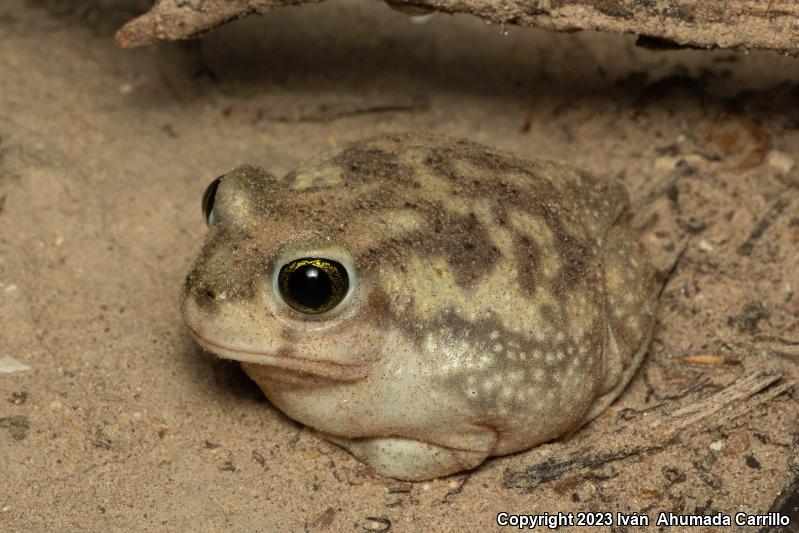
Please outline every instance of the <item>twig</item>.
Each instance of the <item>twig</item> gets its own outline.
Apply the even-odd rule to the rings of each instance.
[[[552,456],[522,470],[505,470],[503,481],[506,488],[515,488],[523,492],[530,492],[541,484],[581,470],[592,469],[633,456],[661,452],[697,432],[706,432],[724,425],[756,408],[793,389],[796,385],[795,380],[779,383],[782,379],[781,373],[757,371],[736,380],[722,389],[700,400],[686,399],[683,406],[675,408],[664,407],[657,412],[647,413],[655,419],[642,424],[643,416],[632,422],[623,419],[623,426],[591,440],[599,444],[571,452],[563,460],[564,446],[555,444],[546,448]]]
[[[755,244],[779,216],[789,204],[789,200],[782,198],[778,198],[771,207],[755,226],[745,241],[737,248],[737,254],[745,256],[751,255]]]

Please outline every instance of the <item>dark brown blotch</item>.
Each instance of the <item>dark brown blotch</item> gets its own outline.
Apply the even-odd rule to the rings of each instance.
[[[413,172],[408,166],[399,162],[396,153],[375,148],[359,143],[333,157],[332,162],[344,170],[344,180],[349,183],[365,182],[377,179],[388,182],[396,182],[408,184],[413,183]]]
[[[540,282],[540,251],[537,244],[528,236],[517,232],[513,232],[514,252],[517,260],[518,280],[519,285],[523,293],[528,296],[533,296],[536,287]]]
[[[375,270],[381,265],[386,264],[392,268],[401,268],[405,257],[412,253],[417,253],[430,257],[438,257],[445,258],[459,287],[470,287],[491,272],[501,257],[501,252],[494,244],[490,237],[488,228],[472,213],[461,215],[448,211],[439,205],[420,202],[415,208],[427,221],[427,226],[424,230],[413,231],[403,235],[388,235],[356,258],[357,263],[365,272]]]

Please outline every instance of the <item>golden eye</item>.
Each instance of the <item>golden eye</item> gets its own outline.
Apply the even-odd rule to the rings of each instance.
[[[217,190],[221,180],[225,176],[220,176],[211,182],[207,187],[202,198],[202,209],[204,220],[209,227],[213,226],[218,221],[213,210]]]
[[[301,258],[292,261],[284,265],[280,270],[278,277],[278,288],[284,300],[292,309],[303,314],[312,315],[318,315],[334,309],[346,297],[349,286],[349,279],[347,271],[343,265],[333,260],[321,258]]]

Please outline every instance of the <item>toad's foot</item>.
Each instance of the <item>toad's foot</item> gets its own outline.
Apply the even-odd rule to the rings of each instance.
[[[490,451],[479,451],[455,449],[401,437],[394,437],[351,439],[326,435],[327,439],[346,449],[360,460],[370,466],[381,475],[398,479],[415,481],[441,477],[460,471],[474,468],[483,462],[489,455]]]

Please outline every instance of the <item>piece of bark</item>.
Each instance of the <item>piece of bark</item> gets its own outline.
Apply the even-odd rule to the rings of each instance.
[[[517,0],[510,2],[491,0],[390,0],[391,6],[413,14],[429,10],[450,13],[469,13],[497,24],[532,26],[564,31],[584,30],[589,29],[620,33],[635,33],[646,37],[645,42],[673,43],[677,46],[712,48],[769,49],[792,53],[799,53],[799,34],[794,27],[799,13],[799,2],[792,0],[733,0],[717,1],[695,0],[583,0]],[[315,2],[322,0],[159,0],[150,11],[126,24],[117,34],[116,39],[120,46],[128,48],[150,44],[160,40],[174,40],[194,37],[232,20],[252,14],[264,13],[276,7]]]

